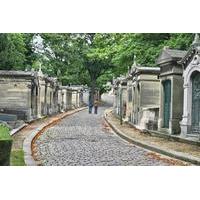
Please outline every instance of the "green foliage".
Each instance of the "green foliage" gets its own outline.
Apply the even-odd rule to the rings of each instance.
[[[4,140],[11,139],[11,137],[9,133],[9,128],[2,124],[0,124],[0,140]]]
[[[12,144],[12,140],[9,134],[9,130],[6,126],[2,125],[0,125],[0,166],[5,166],[10,165],[10,155]]]
[[[1,33],[0,36],[0,69],[4,69],[8,70],[13,69],[24,69],[25,66],[24,66],[26,59],[25,54],[26,50],[25,43],[24,39],[23,34],[15,33],[9,33],[11,34],[5,33]]]
[[[192,43],[193,39],[194,39],[194,35],[190,33],[177,33],[175,34],[171,34],[171,36],[169,40],[167,40],[165,45],[171,47],[169,48],[173,48],[183,50],[188,50],[188,49]]]
[[[133,64],[134,56],[135,54],[137,63],[146,66],[154,66],[155,64],[155,60],[165,41],[169,39],[169,34],[150,34],[146,33],[146,34],[139,33],[135,34],[136,33],[131,33],[129,34],[125,34],[121,35],[120,41],[116,46],[116,53],[114,57],[113,56],[113,61],[117,67],[115,71],[116,75],[118,75],[122,73],[126,73],[129,65],[129,67]]]
[[[44,49],[44,56],[42,61],[44,65],[45,66],[44,71],[50,75],[55,76],[57,76],[60,81],[64,84],[86,84],[88,76],[86,72],[84,72],[82,61],[83,58],[81,57],[82,53],[81,44],[79,41],[79,38],[74,38],[73,34],[64,33],[62,34],[41,34],[42,39],[43,37]]]
[[[108,80],[109,81],[111,82],[113,78],[113,75],[112,70],[107,70],[106,72],[97,79],[97,86],[100,90],[100,94],[101,94],[110,90],[111,89],[107,84]]]

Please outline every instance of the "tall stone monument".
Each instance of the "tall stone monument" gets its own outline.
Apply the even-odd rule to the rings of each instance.
[[[181,64],[177,61],[179,61],[185,56],[186,52],[186,51],[177,50],[171,49],[165,46],[157,60],[157,64],[159,65],[161,70],[160,72],[160,76],[159,77],[161,82],[160,87],[160,109],[159,114],[158,129],[163,132],[165,132],[169,134],[179,134],[180,132],[180,127],[179,123],[182,117],[183,107],[183,76],[182,78],[183,70]]]

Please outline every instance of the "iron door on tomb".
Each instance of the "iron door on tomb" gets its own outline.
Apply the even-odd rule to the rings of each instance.
[[[171,105],[171,82],[172,81],[168,80],[163,83],[164,91],[164,120],[163,127],[165,128],[169,128],[170,111]]]
[[[192,78],[192,132],[195,133],[199,133],[200,129],[200,74],[199,72],[195,74],[194,75]]]

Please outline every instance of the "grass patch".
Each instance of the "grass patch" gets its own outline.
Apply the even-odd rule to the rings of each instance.
[[[4,125],[0,125],[0,158],[2,155],[2,163],[0,163],[0,165],[7,165],[9,164],[8,162],[10,161],[10,165],[13,166],[25,166],[24,155],[24,153],[22,149],[16,150],[11,151],[11,154],[10,152],[12,143],[12,139],[9,132],[10,132],[9,128]],[[1,158],[0,160],[1,162]]]
[[[9,133],[9,128],[4,125],[0,125],[0,140],[10,140],[11,138],[10,134]]]
[[[24,151],[20,149],[21,150],[14,150],[11,152],[11,156],[10,161],[11,166],[25,166],[24,155]]]

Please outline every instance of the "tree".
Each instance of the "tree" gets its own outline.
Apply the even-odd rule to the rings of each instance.
[[[99,34],[90,33],[83,35],[83,39],[85,44],[83,50],[83,64],[84,68],[88,71],[90,79],[90,83],[89,85],[91,89],[91,98],[94,99],[95,90],[98,89],[101,93],[103,86],[100,80],[98,81],[98,78],[102,76],[106,71],[114,67],[112,63],[111,54],[111,50],[110,46],[112,43],[112,37],[110,37],[110,34]]]
[[[23,34],[17,33],[1,33],[0,36],[0,69],[8,70],[15,69],[25,69],[25,64],[26,58],[25,54],[26,52],[26,48],[24,40]]]
[[[188,33],[173,33],[175,34],[170,34],[170,39],[166,41],[165,45],[171,47],[169,48],[173,48],[183,50],[188,50],[188,49],[192,43],[192,42],[194,38],[194,34]]]
[[[82,60],[80,46],[79,38],[75,38],[75,34],[63,33],[65,34],[41,34],[42,39],[43,38],[44,47],[43,64],[44,62],[46,72],[54,76],[58,76],[58,78],[62,83],[67,84],[77,84],[84,83],[87,76],[87,73],[83,72]]]

